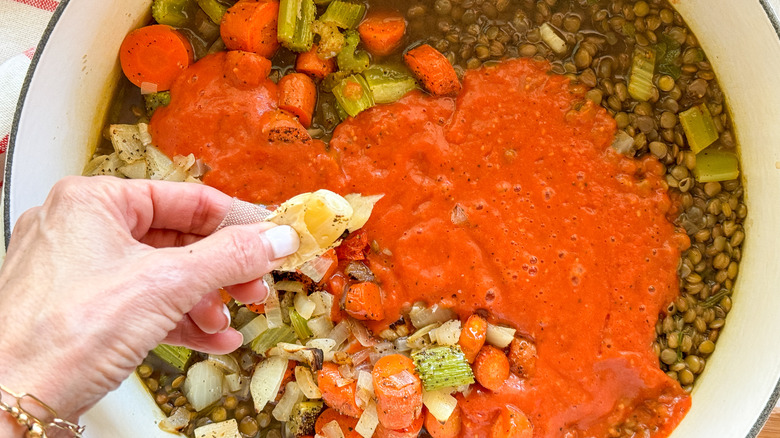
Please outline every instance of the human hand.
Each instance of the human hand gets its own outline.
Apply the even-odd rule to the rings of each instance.
[[[228,227],[210,235],[225,217],[233,201],[229,196],[204,185],[137,180],[128,181],[107,177],[69,177],[56,184],[43,206],[26,211],[17,222],[0,275],[0,383],[16,391],[34,394],[52,407],[64,418],[75,418],[124,380],[154,346],[162,342],[186,345],[203,352],[228,353],[241,345],[242,336],[230,326],[217,290],[224,286],[237,300],[248,303],[263,302],[268,292],[260,277],[280,265],[284,257],[298,250],[298,236],[292,228],[265,223]]]

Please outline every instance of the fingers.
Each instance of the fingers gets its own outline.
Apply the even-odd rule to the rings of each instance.
[[[241,303],[256,304],[264,304],[268,296],[268,286],[262,278],[260,278],[249,282],[228,286],[225,288],[231,296]]]
[[[213,232],[227,214],[233,201],[231,197],[217,190],[204,185],[172,183],[160,181],[148,181],[148,191],[153,207],[153,216],[149,228],[168,229],[192,234],[207,235]]]
[[[228,329],[230,322],[230,314],[227,307],[224,305],[218,292],[214,291],[203,296],[203,298],[190,310],[189,315],[193,322],[205,333],[212,334],[222,332]]]
[[[226,354],[234,351],[242,345],[243,341],[243,336],[237,331],[231,328],[222,333],[208,334],[201,330],[193,321],[190,317],[185,315],[173,331],[169,332],[163,343],[185,346],[200,352],[211,354]]]
[[[146,234],[139,239],[140,242],[154,248],[162,248],[186,246],[202,239],[204,236],[196,234],[184,233],[175,230],[159,229],[150,229]]]

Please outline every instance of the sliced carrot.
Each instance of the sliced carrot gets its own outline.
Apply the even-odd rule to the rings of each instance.
[[[409,427],[421,416],[422,406],[422,382],[415,373],[415,367],[413,361],[409,358],[400,354],[392,354],[381,358],[376,363],[372,371],[372,379],[377,401],[377,412],[379,421],[386,429],[397,430]],[[402,375],[407,373],[414,377],[411,383],[403,385]]]
[[[519,409],[512,405],[503,406],[491,429],[490,438],[533,438],[533,426],[527,416]]]
[[[320,281],[320,284],[325,283],[335,274],[338,269],[338,258],[335,249],[331,249],[319,257],[329,260],[331,264],[329,268],[325,273]]]
[[[417,438],[424,424],[424,415],[419,415],[409,427],[404,428],[397,430],[387,429],[380,423],[377,427],[372,438]]]
[[[473,365],[473,369],[475,377],[478,383],[489,390],[494,391],[500,388],[509,377],[510,368],[508,359],[502,351],[490,345],[484,345],[476,357]]]
[[[220,296],[221,300],[225,305],[229,304],[232,299],[230,295],[224,288],[220,288],[219,291]]]
[[[369,12],[366,18],[362,21],[358,27],[360,38],[367,50],[371,53],[378,56],[385,56],[391,53],[400,46],[402,40],[406,29],[406,22],[403,16],[397,12]]]
[[[345,437],[346,438],[361,438],[361,435],[355,431],[355,427],[359,419],[343,415],[339,413],[333,408],[326,408],[317,419],[314,426],[316,435],[323,436],[322,430],[324,426],[333,421],[337,421]]]
[[[141,87],[145,83],[155,87],[157,91],[164,91],[169,89],[177,76],[193,62],[193,52],[192,47],[188,40],[171,26],[163,25],[151,25],[134,30],[125,37],[120,47],[120,62],[125,76],[135,85]]]
[[[315,79],[323,80],[328,74],[333,73],[336,69],[336,58],[322,59],[317,54],[318,45],[314,44],[311,50],[298,54],[296,60],[295,68],[297,72],[305,74]]]
[[[487,321],[481,315],[473,314],[467,320],[462,329],[459,340],[459,344],[468,362],[473,363],[477,355],[485,342],[487,330]]]
[[[368,247],[368,239],[367,232],[362,228],[349,234],[336,249],[336,254],[340,260],[364,260],[365,258],[364,250]]]
[[[307,128],[311,126],[312,118],[316,104],[317,98],[317,88],[313,80],[308,76],[302,73],[291,73],[284,76],[279,82],[279,98],[278,107],[295,115],[303,126]]]
[[[282,381],[280,385],[280,388],[275,399],[275,402],[279,400],[283,394],[287,384],[293,380],[295,367],[298,362],[291,360],[288,361],[288,366],[284,373]]]
[[[426,412],[425,419],[425,427],[429,434],[434,438],[456,438],[460,435],[461,427],[461,409],[457,404],[452,413],[445,423],[439,422],[430,412]]]
[[[335,301],[339,301],[341,296],[343,295],[348,285],[347,279],[344,275],[340,274],[335,274],[328,279],[327,286],[327,290],[333,295]]]
[[[295,116],[284,110],[277,109],[273,111],[268,111],[261,116],[260,121],[262,133],[266,135],[269,142],[293,143],[306,143],[311,141],[311,136]]]
[[[508,358],[510,366],[510,371],[516,375],[528,377],[534,373],[537,354],[535,344],[526,339],[520,338],[514,338],[509,346]]]
[[[237,88],[254,88],[266,81],[272,67],[271,61],[264,57],[251,52],[239,51],[227,51],[225,61],[225,76],[230,79]]]
[[[269,59],[273,57],[280,44],[277,39],[277,30],[279,7],[278,1],[271,1],[259,2],[243,0],[236,3],[225,12],[220,27],[220,33],[225,46],[231,50],[241,50],[256,53]]]
[[[364,320],[372,320],[376,321],[384,319],[384,310],[381,290],[377,284],[372,282],[360,282],[349,286],[344,304],[344,308],[347,313],[355,319]]]
[[[265,313],[265,309],[264,304],[245,304],[245,307],[249,310],[255,313],[259,314],[263,314]]]
[[[407,52],[404,56],[404,61],[414,75],[431,94],[439,96],[453,96],[458,94],[461,88],[461,85],[454,69],[447,58],[434,48],[427,44],[423,44]]]
[[[359,418],[362,413],[362,409],[358,407],[355,398],[357,382],[353,381],[342,386],[339,386],[343,379],[339,371],[337,365],[331,362],[326,362],[318,373],[318,387],[322,394],[322,399],[326,404],[340,413],[355,418]]]

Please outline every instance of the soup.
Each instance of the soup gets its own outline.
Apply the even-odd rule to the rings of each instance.
[[[278,94],[295,61],[293,52],[281,47],[274,57],[269,82],[245,73],[265,71],[258,57],[221,53],[215,30],[203,7],[180,24],[199,60],[181,73],[172,84],[169,104],[156,108],[149,124],[152,141],[168,156],[188,156],[188,177],[201,177],[202,170],[191,171],[194,158],[211,167],[202,181],[248,201],[277,204],[301,192],[325,188],[341,193],[384,194],[367,225],[322,259],[336,270],[323,279],[292,273],[274,273],[278,292],[270,307],[280,311],[283,325],[258,332],[269,311],[228,301],[235,325],[258,339],[231,355],[216,357],[185,351],[182,356],[161,355],[182,368],[178,371],[152,357],[138,370],[173,425],[188,434],[211,423],[228,426],[229,418],[242,436],[337,434],[417,435],[421,429],[433,435],[606,436],[666,436],[687,411],[690,390],[705,367],[731,305],[730,293],[737,273],[746,211],[737,174],[734,138],[722,94],[704,53],[673,8],[660,2],[466,1],[368,3],[368,17],[402,15],[406,25],[403,40],[385,56],[365,40],[344,64],[360,59],[364,49],[377,52],[357,77],[336,72],[318,82],[317,103],[308,132],[300,128],[307,115],[280,118]],[[404,423],[383,418],[374,365],[384,357],[410,356],[418,363],[388,376],[400,390],[423,382],[423,398]],[[406,56],[422,43],[442,54],[457,75],[459,91],[439,88]],[[283,394],[260,408],[249,396],[252,376],[267,371],[279,357],[297,359],[301,368],[275,369]],[[347,118],[344,90],[382,94],[382,79],[402,94]],[[203,375],[224,376],[217,399],[205,404],[191,382]],[[150,121],[137,107],[124,122]],[[405,90],[414,74],[425,90]],[[429,370],[437,360],[453,366],[437,373]],[[472,352],[469,333],[486,345]],[[320,28],[319,47],[332,39]],[[138,88],[128,86],[122,92],[139,96]],[[147,97],[150,108],[164,94]],[[235,83],[250,76],[256,84]],[[309,345],[305,354],[294,343]],[[320,21],[329,7],[320,6]]]

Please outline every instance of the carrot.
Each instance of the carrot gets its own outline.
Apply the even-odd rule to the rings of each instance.
[[[365,256],[364,251],[368,245],[368,241],[367,232],[362,228],[349,234],[336,249],[336,254],[340,260],[364,260]]]
[[[358,407],[355,398],[357,382],[353,381],[343,386],[338,386],[343,380],[337,365],[331,362],[326,362],[318,373],[318,387],[322,393],[322,399],[326,404],[342,414],[350,417],[359,418],[362,413],[362,409]]]
[[[344,293],[348,285],[347,279],[344,275],[340,274],[336,274],[331,276],[327,283],[327,289],[334,297],[334,301],[340,301],[340,298]]]
[[[322,258],[327,259],[332,263],[325,273],[320,281],[320,284],[325,283],[335,274],[338,268],[338,258],[335,249],[330,249],[321,256]]]
[[[255,1],[242,0],[235,4],[226,11],[220,25],[220,33],[226,47],[230,50],[241,50],[256,53],[269,59],[273,57],[280,44],[277,39],[277,30],[279,7],[278,1],[255,2]]]
[[[336,58],[323,59],[318,56],[317,52],[318,46],[314,44],[311,50],[298,54],[296,59],[295,70],[300,73],[306,74],[315,79],[323,80],[328,74],[333,73],[336,69]]]
[[[502,407],[501,411],[494,422],[491,431],[490,438],[533,438],[533,427],[527,416],[519,409],[512,405],[507,405]]]
[[[259,314],[263,314],[265,313],[265,309],[264,304],[245,304],[245,307],[249,310],[255,313]]]
[[[271,61],[264,57],[251,52],[237,51],[227,51],[225,61],[225,77],[230,79],[237,88],[254,88],[266,81],[272,67]]]
[[[404,56],[404,61],[414,75],[431,94],[439,96],[453,96],[458,94],[461,88],[461,85],[454,69],[447,58],[430,45],[424,44],[406,52]]]
[[[295,115],[303,126],[307,128],[311,126],[312,118],[316,104],[317,98],[317,89],[313,80],[305,74],[299,73],[291,73],[284,76],[279,82],[279,98],[278,107]]]
[[[531,375],[535,372],[535,366],[537,354],[535,345],[529,340],[521,338],[514,338],[509,346],[508,358],[511,372],[519,376],[523,376],[527,377]]]
[[[476,380],[484,387],[492,391],[499,389],[508,378],[510,370],[509,362],[505,354],[500,350],[490,345],[484,345],[478,354],[472,366]]]
[[[151,25],[134,30],[125,37],[120,47],[120,64],[125,75],[135,86],[146,87],[145,83],[156,87],[156,91],[164,91],[169,89],[177,76],[193,62],[193,48],[186,38],[172,27],[165,25]]]
[[[344,307],[345,311],[351,316],[356,319],[363,320],[372,320],[376,321],[384,319],[384,309],[381,291],[378,285],[372,282],[360,282],[349,286],[346,297]]]
[[[421,416],[422,406],[422,382],[415,373],[415,367],[413,361],[409,358],[400,354],[392,354],[381,358],[376,363],[372,371],[372,381],[377,400],[377,412],[379,421],[386,429],[395,430],[403,429],[411,426],[417,418]],[[404,385],[402,380],[409,375],[413,376],[411,383]]]
[[[445,423],[439,422],[430,412],[426,412],[425,419],[425,427],[429,434],[434,438],[456,438],[460,435],[461,427],[461,409],[457,404],[452,413]]]
[[[225,305],[229,304],[232,299],[230,295],[224,288],[220,288],[219,291],[220,296],[221,300]]]
[[[424,415],[419,415],[409,427],[396,430],[388,429],[386,428],[380,423],[377,427],[372,438],[417,438],[423,426],[424,420]]]
[[[298,362],[291,360],[288,361],[288,366],[284,373],[282,381],[280,385],[280,389],[277,394],[275,401],[279,401],[279,400],[283,394],[287,384],[288,383],[293,380],[295,367]]]
[[[307,143],[311,141],[311,137],[308,132],[298,120],[295,116],[281,109],[272,111],[268,111],[262,115],[259,122],[261,126],[261,132],[266,135],[269,142],[296,143]]]
[[[473,363],[477,355],[485,342],[487,330],[487,321],[481,315],[473,314],[467,320],[462,329],[459,340],[459,344],[468,362]]]
[[[326,408],[317,419],[315,423],[315,433],[320,436],[323,436],[322,430],[324,426],[333,421],[337,421],[345,437],[346,438],[361,438],[361,435],[354,430],[359,419],[346,416],[339,413],[334,408]]]
[[[391,53],[398,48],[405,33],[406,27],[406,23],[404,17],[400,14],[396,12],[369,12],[366,18],[362,21],[358,27],[360,38],[367,50],[371,53],[378,56],[385,56]]]

